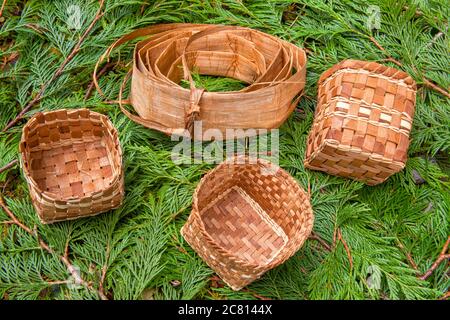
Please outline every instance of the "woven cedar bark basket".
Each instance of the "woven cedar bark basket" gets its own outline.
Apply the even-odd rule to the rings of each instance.
[[[413,79],[404,72],[372,62],[351,60],[345,60],[326,71],[320,78],[318,85],[318,102],[312,128],[309,135],[304,165],[308,168],[322,171],[335,175],[356,179],[364,182],[369,185],[373,185],[383,182],[391,175],[403,169],[407,159],[407,152],[415,107],[416,91],[416,84]]]
[[[258,278],[268,270],[279,265],[289,258],[300,248],[311,232],[314,218],[308,195],[287,172],[265,160],[244,158],[232,158],[218,166],[203,177],[194,194],[192,212],[181,231],[184,238],[213,270],[234,290],[239,290]]]
[[[270,129],[279,127],[296,107],[304,87],[306,74],[306,54],[301,48],[262,32],[242,27],[192,24],[163,24],[137,30],[121,38],[111,45],[98,61],[94,73],[94,82],[99,93],[104,95],[97,83],[97,71],[100,64],[108,59],[113,49],[129,41],[139,37],[147,37],[136,44],[134,53],[130,99],[123,102],[132,104],[138,116],[132,114],[123,107],[121,93],[119,99],[121,110],[133,120],[149,128],[158,130],[170,135],[175,133],[193,136],[193,121],[202,119],[202,130],[194,131],[194,140],[219,140],[226,139],[226,128],[239,129]],[[235,78],[250,85],[240,91],[224,92],[207,92],[200,88],[196,88],[191,75],[191,69],[203,74]],[[202,135],[206,129],[219,129],[222,136]],[[190,89],[183,88],[179,84],[182,79],[190,80]],[[121,92],[128,77],[124,79]]]
[[[42,222],[49,223],[95,215],[119,206],[124,196],[124,188],[121,147],[119,143],[117,131],[106,116],[85,109],[71,110],[60,110],[35,114],[24,127],[20,144],[21,162],[25,178],[28,184],[32,201]]]

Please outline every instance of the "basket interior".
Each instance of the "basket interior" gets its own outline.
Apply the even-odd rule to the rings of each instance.
[[[117,164],[113,161],[114,153],[114,142],[111,133],[105,125],[104,118],[64,120],[47,121],[31,128],[27,135],[28,139],[26,150],[26,159],[29,164],[29,171],[31,176],[43,192],[49,193],[63,199],[84,197],[105,189],[110,186],[118,172]]]
[[[262,265],[270,263],[278,254],[288,242],[288,237],[280,226],[274,222],[255,200],[250,197],[244,190],[237,186],[233,186],[221,194],[202,210],[201,215],[206,230],[219,246],[230,252],[239,259],[255,264]]]

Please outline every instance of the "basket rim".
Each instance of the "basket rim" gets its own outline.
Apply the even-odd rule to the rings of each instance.
[[[19,149],[20,153],[19,162],[24,174],[26,180],[37,192],[41,193],[41,197],[45,197],[51,200],[65,201],[78,200],[95,197],[113,188],[123,176],[123,158],[121,145],[118,136],[118,131],[106,115],[93,111],[87,108],[82,108],[68,109],[65,108],[53,110],[36,112],[27,122],[22,129],[21,137],[19,145]],[[89,117],[92,115],[96,115],[103,119],[111,127],[106,129],[113,140],[114,144],[117,149],[120,158],[119,165],[116,172],[114,174],[110,184],[107,188],[97,191],[95,191],[81,197],[61,197],[56,193],[41,189],[33,177],[32,177],[30,168],[23,163],[26,156],[25,148],[22,146],[26,143],[25,136],[25,131],[33,120],[34,120],[41,115],[44,115],[58,112],[65,111],[69,114],[82,111],[86,111],[89,113]],[[117,139],[112,138],[115,133],[117,135]]]
[[[209,176],[214,174],[224,166],[239,159],[244,158],[246,162],[242,164],[249,164],[247,160],[251,159],[257,161],[251,164],[263,167],[274,166],[276,170],[282,174],[287,180],[291,180],[306,197],[309,210],[303,211],[311,217],[305,220],[314,222],[314,215],[308,194],[304,190],[295,179],[282,168],[265,159],[259,158],[252,158],[246,155],[235,155],[228,158],[213,169],[203,176],[196,189],[193,195],[192,214],[197,216],[200,230],[202,234],[213,249],[226,256],[232,261],[245,268],[250,268],[266,270],[271,268],[290,257],[286,257],[280,260],[279,257],[286,249],[292,241],[292,237],[288,236],[288,241],[276,256],[267,263],[263,264],[252,263],[237,257],[230,251],[221,247],[213,237],[207,232],[198,207],[198,194],[202,188],[204,182]],[[305,227],[310,226],[306,233],[309,235],[313,227],[313,223],[309,224],[302,224],[301,230]],[[300,242],[293,254],[301,247],[308,237],[304,237]],[[185,224],[181,230],[182,234],[184,232]],[[233,163],[237,166],[242,165],[239,163]],[[297,233],[300,233],[300,229]]]
[[[151,41],[151,37],[147,38],[139,41],[133,45],[133,72],[139,73],[162,86],[173,90],[175,89],[187,94],[190,94],[190,89],[187,89],[165,77],[164,78],[167,82],[163,81],[159,78],[148,72],[141,71],[136,62],[140,59],[139,52],[145,45],[139,48],[138,43],[146,41]],[[302,54],[297,58],[304,61],[303,65],[295,72],[301,72],[306,68],[307,62],[307,55],[304,48],[289,42],[283,39],[280,39],[270,34],[267,34],[259,30],[241,26],[233,26],[238,30],[248,30],[269,38],[280,43],[280,46],[285,46],[290,50],[294,49]],[[282,86],[282,83],[274,83],[266,87],[252,91],[245,91],[247,87],[253,84],[253,82],[246,84],[245,88],[239,90],[223,91],[205,91],[202,95],[209,96],[225,96],[229,94],[237,94],[235,93],[250,95],[255,95],[259,96],[263,90],[269,91]],[[215,26],[214,24],[201,24],[201,27],[206,27]],[[289,78],[290,80],[293,76],[292,74]]]
[[[390,70],[400,75],[403,80],[408,83],[415,92],[417,89],[417,85],[415,81],[409,74],[404,71],[388,66],[379,63],[375,61],[368,61],[353,59],[344,59],[323,72],[320,77],[317,83],[319,87],[327,78],[331,77],[340,70],[347,69],[358,70],[365,69],[360,67],[356,67],[357,64],[369,65],[369,64],[377,66],[379,68],[385,68],[385,70]],[[378,74],[382,74],[375,71],[369,71],[375,75]],[[390,75],[389,78],[393,78]]]

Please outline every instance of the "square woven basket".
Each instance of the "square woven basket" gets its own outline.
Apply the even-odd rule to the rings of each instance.
[[[122,163],[122,154],[117,131],[106,116],[84,109],[76,110],[60,110],[35,114],[24,127],[20,144],[21,162],[24,175],[29,187],[31,198],[40,219],[43,223],[49,223],[94,215],[115,208],[121,204],[124,194],[124,185]]]
[[[220,165],[203,177],[194,194],[192,212],[181,231],[184,238],[211,268],[234,290],[238,290],[259,278],[262,274],[287,260],[300,248],[311,232],[314,218],[308,195],[287,172],[265,160],[244,158],[233,158]]]
[[[364,182],[369,185],[374,185],[385,181],[388,177],[404,168],[407,158],[407,152],[414,113],[416,94],[416,85],[413,79],[404,72],[372,62],[352,60],[344,60],[322,74],[318,83],[318,101],[312,128],[309,135],[305,160],[305,167],[326,172],[330,174],[356,179]]]

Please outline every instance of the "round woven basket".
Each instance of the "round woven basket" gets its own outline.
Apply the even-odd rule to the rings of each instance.
[[[102,62],[108,59],[113,49],[135,38],[143,38],[135,45],[132,73],[131,93],[129,99],[122,101],[121,94],[119,100],[122,111],[133,120],[145,126],[169,134],[189,135],[197,140],[221,140],[235,137],[227,135],[226,129],[270,129],[279,127],[288,117],[297,105],[305,84],[306,70],[306,54],[302,49],[290,43],[259,31],[243,27],[195,24],[161,24],[137,30],[121,38],[111,45],[99,60],[94,72],[94,82],[99,92],[103,94],[96,80],[98,68]],[[222,92],[208,92],[201,88],[196,88],[191,75],[194,70],[200,74],[235,78],[249,85],[240,91]],[[138,115],[132,114],[123,107],[121,103],[131,103]],[[189,80],[190,88],[186,89],[179,85],[182,79]],[[204,133],[207,129],[217,129],[221,136]],[[201,120],[201,128],[194,130],[195,120]]]
[[[36,113],[24,126],[20,143],[21,163],[24,175],[29,187],[31,198],[40,219],[44,223],[49,223],[94,215],[115,208],[121,204],[124,194],[124,185],[122,163],[122,154],[117,131],[106,116],[85,109],[71,110],[64,110]]]
[[[314,218],[308,195],[287,172],[265,160],[242,157],[235,157],[221,164],[203,177],[194,194],[192,212],[181,231],[184,238],[213,270],[234,290],[238,290],[260,277],[267,271],[279,265],[289,258],[300,248],[311,232]]]

